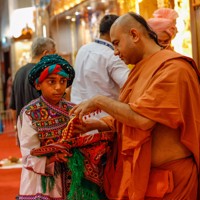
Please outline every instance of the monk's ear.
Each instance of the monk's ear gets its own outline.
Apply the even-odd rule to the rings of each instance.
[[[139,39],[140,34],[139,33],[136,29],[132,28],[130,30],[130,35],[131,35],[133,40],[134,40],[136,43]]]

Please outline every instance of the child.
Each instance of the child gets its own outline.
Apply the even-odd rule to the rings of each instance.
[[[44,56],[29,73],[29,83],[40,92],[41,96],[38,98],[32,101],[22,109],[17,125],[23,162],[20,187],[19,199],[22,200],[38,199],[43,200],[57,199],[62,200],[66,199],[69,189],[71,172],[68,169],[66,165],[66,156],[61,153],[56,154],[50,157],[44,156],[39,157],[30,155],[30,151],[35,148],[47,145],[58,141],[61,137],[62,130],[66,127],[70,119],[68,114],[73,105],[65,100],[63,96],[67,87],[71,85],[75,75],[73,67],[64,59],[56,54]]]

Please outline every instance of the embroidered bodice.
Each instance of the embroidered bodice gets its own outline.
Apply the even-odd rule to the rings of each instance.
[[[27,114],[31,121],[33,128],[38,132],[38,136],[41,142],[41,146],[43,146],[51,143],[56,142],[60,139],[62,134],[62,130],[66,127],[70,119],[69,116],[69,110],[73,107],[72,103],[68,102],[64,99],[61,100],[57,106],[50,105],[42,96],[32,101],[24,108],[26,114]]]

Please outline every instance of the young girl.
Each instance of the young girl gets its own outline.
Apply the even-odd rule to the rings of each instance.
[[[30,84],[40,92],[41,96],[38,98],[32,101],[21,110],[20,117],[17,125],[23,162],[20,187],[19,198],[21,200],[39,199],[42,200],[62,200],[66,199],[70,184],[69,182],[71,174],[66,165],[66,156],[61,153],[56,154],[50,157],[44,156],[39,157],[30,155],[32,149],[47,145],[58,141],[61,137],[62,130],[66,127],[70,119],[68,114],[73,105],[65,100],[63,96],[67,87],[71,86],[75,73],[73,67],[64,59],[56,54],[44,56],[35,66],[30,72],[29,79]]]

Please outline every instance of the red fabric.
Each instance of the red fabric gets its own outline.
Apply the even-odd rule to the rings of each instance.
[[[56,64],[54,68],[53,67],[53,71],[50,70],[52,70],[52,66],[50,66],[44,69],[40,75],[38,82],[38,83],[42,83],[47,76],[49,76],[49,74],[56,74],[61,71],[63,70],[60,65]]]
[[[195,71],[198,71],[192,59],[188,58],[169,50],[163,50],[143,60],[135,66],[131,72],[127,81],[122,89],[120,97],[121,101],[129,104],[134,111],[146,117],[174,130],[180,130],[181,143],[185,145],[194,155],[196,166],[199,170],[200,130],[200,115],[199,111],[200,103],[200,95],[198,78]],[[151,164],[151,156],[152,130],[144,131],[127,126],[119,122],[116,122],[118,137],[115,143],[114,150],[107,163],[105,174],[105,190],[109,199],[122,199],[140,200],[145,199],[145,194],[147,190]],[[176,189],[175,194],[183,192]],[[194,185],[197,184],[195,178]],[[187,187],[194,187],[191,185]]]
[[[101,164],[103,155],[106,155],[109,151],[110,153],[111,144],[113,140],[114,136],[115,133],[111,131],[99,132],[95,134],[89,135],[83,135],[78,137],[70,138],[66,138],[67,133],[66,132],[71,129],[67,127],[63,130],[63,134],[61,139],[57,143],[53,143],[36,149],[31,150],[31,155],[35,156],[52,155],[58,153],[63,153],[67,155],[69,155],[69,154],[73,148],[78,148],[81,153],[83,154],[84,158],[84,163],[85,167],[84,178],[91,181],[93,183],[97,184],[100,188],[102,191],[103,185],[103,165]],[[68,125],[70,128],[70,123]]]

